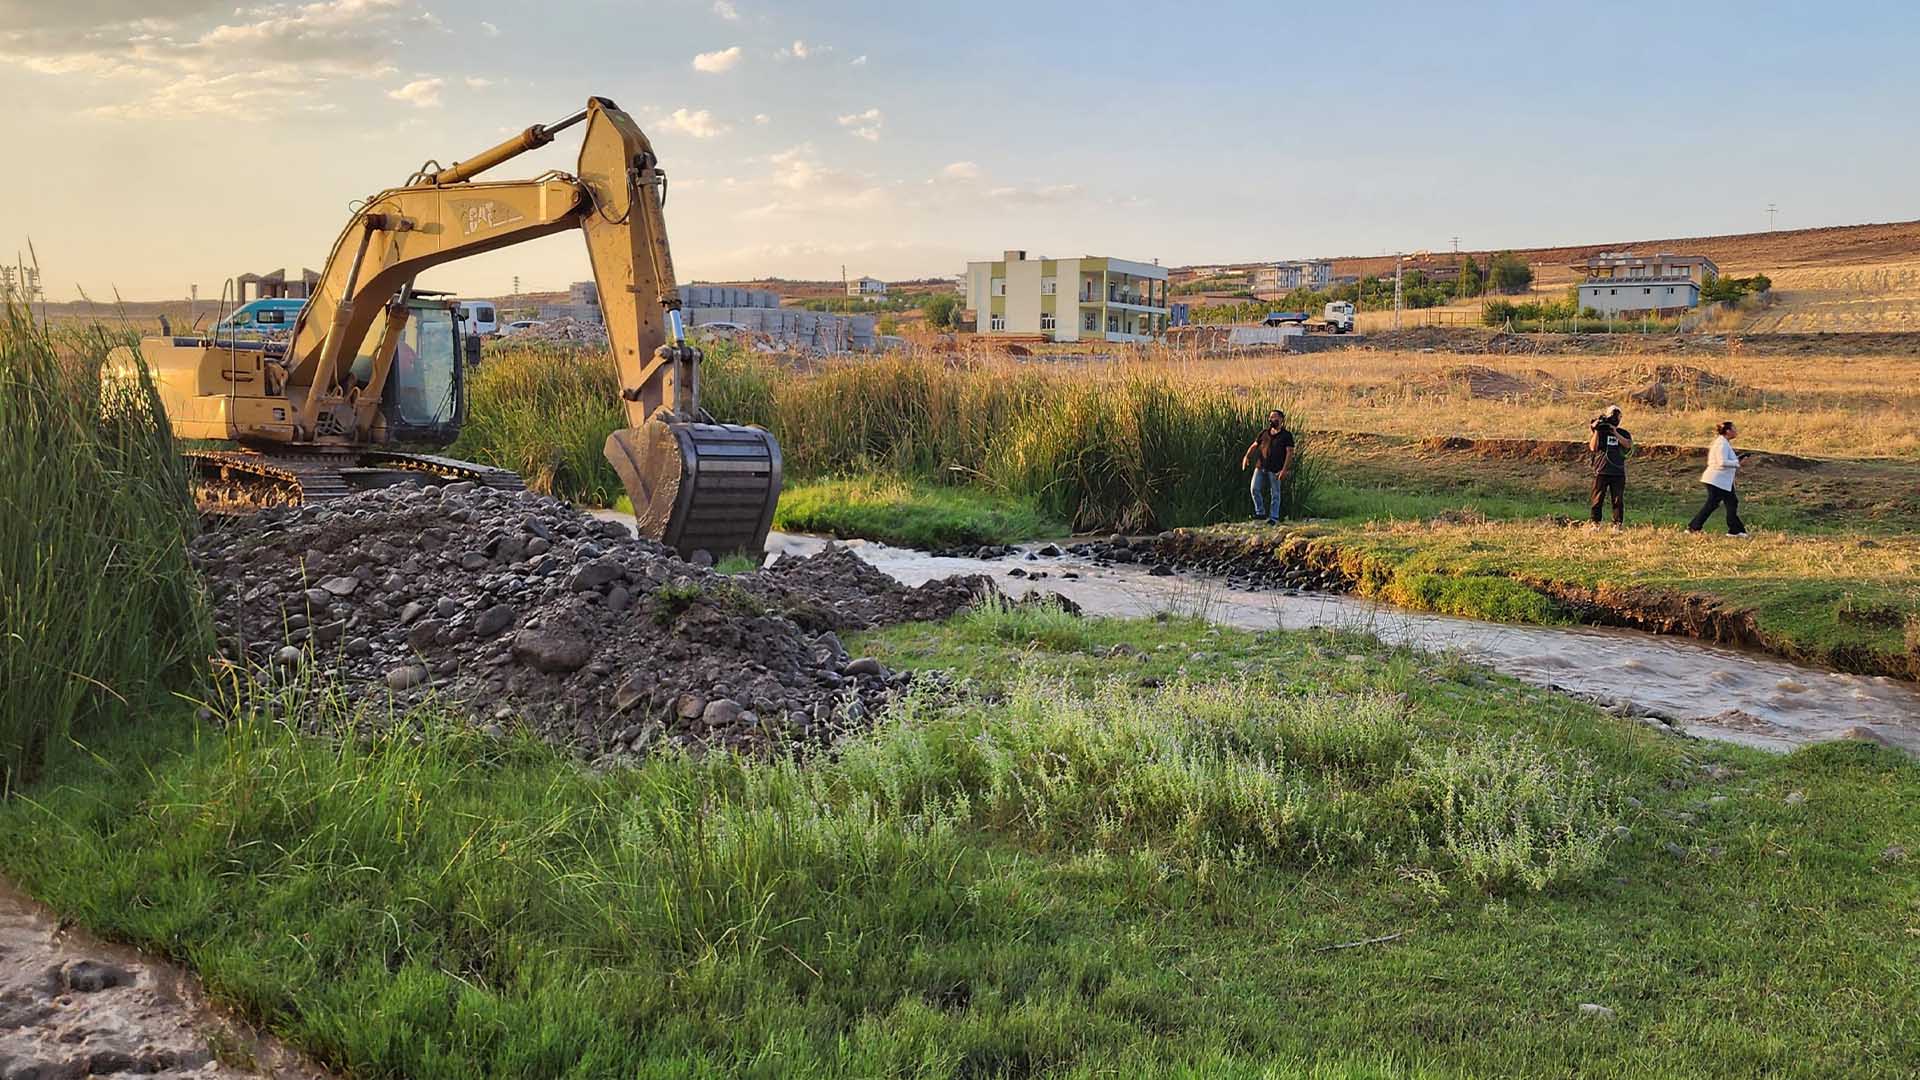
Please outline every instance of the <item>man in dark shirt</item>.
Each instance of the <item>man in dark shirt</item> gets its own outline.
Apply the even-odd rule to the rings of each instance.
[[[1285,413],[1276,409],[1270,412],[1266,428],[1262,430],[1243,456],[1242,468],[1255,466],[1251,486],[1255,520],[1264,519],[1270,523],[1277,523],[1281,516],[1284,486],[1291,477],[1295,443],[1294,435],[1285,427]]]
[[[1613,525],[1620,526],[1623,522],[1626,460],[1632,445],[1630,433],[1619,425],[1622,414],[1620,407],[1615,405],[1590,423],[1589,453],[1593,476],[1590,506],[1591,523],[1597,525],[1601,522],[1603,503],[1611,501]]]

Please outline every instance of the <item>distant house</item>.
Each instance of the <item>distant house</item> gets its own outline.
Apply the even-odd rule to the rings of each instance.
[[[1255,267],[1251,275],[1251,290],[1258,297],[1282,295],[1303,288],[1318,291],[1328,289],[1333,283],[1333,261],[1323,259],[1287,261]]]
[[[846,289],[848,297],[863,297],[868,298],[885,297],[887,293],[887,283],[879,279],[863,276],[847,283]]]
[[[1076,259],[1029,259],[1023,250],[1008,250],[1000,260],[968,262],[966,292],[979,334],[1036,335],[1055,341],[1141,342],[1156,338],[1166,330],[1169,319],[1167,270],[1157,265],[1107,257],[1084,256]]]
[[[1604,252],[1572,266],[1587,276],[1578,289],[1581,309],[1591,308],[1604,316],[1677,313],[1698,306],[1702,286],[1718,275],[1718,266],[1706,257],[1660,253],[1653,256],[1639,256],[1629,252]]]

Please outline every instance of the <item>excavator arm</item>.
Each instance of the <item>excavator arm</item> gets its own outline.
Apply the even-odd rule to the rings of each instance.
[[[687,553],[759,549],[769,529],[782,478],[778,443],[763,429],[713,423],[699,407],[700,352],[686,340],[663,214],[666,178],[647,139],[630,117],[604,98],[592,98],[585,109],[551,126],[536,125],[467,161],[420,171],[404,185],[372,196],[355,214],[334,245],[319,284],[294,329],[284,362],[284,382],[297,444],[352,444],[366,440],[405,320],[405,298],[419,274],[433,266],[575,228],[584,233],[629,425],[609,435],[605,451],[633,501],[641,532]],[[584,121],[586,129],[575,175],[552,173],[529,181],[473,181],[476,175],[552,141],[556,133]],[[372,358],[372,378],[361,388],[351,373],[357,356]]]

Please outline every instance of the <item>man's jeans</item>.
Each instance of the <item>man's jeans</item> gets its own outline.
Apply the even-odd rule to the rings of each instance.
[[[1254,516],[1276,522],[1280,520],[1284,501],[1283,484],[1278,474],[1263,468],[1255,468],[1251,484],[1251,491],[1254,507]]]

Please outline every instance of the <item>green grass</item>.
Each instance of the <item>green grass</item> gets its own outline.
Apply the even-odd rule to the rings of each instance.
[[[1233,392],[1193,383],[1166,369],[1142,365],[1115,372],[1051,372],[1039,366],[958,362],[932,353],[840,360],[809,372],[792,371],[726,343],[714,343],[703,368],[703,405],[722,420],[766,426],[780,439],[788,479],[798,482],[880,474],[940,487],[970,487],[1023,501],[1075,529],[1144,531],[1237,518],[1247,511],[1247,473],[1236,466],[1270,403],[1243,402]],[[514,346],[490,354],[473,381],[472,419],[452,453],[520,471],[533,488],[592,505],[613,505],[621,486],[601,455],[606,432],[625,424],[610,364],[598,355]],[[1304,439],[1294,469],[1292,517],[1310,512],[1319,476],[1309,438]]]
[[[125,722],[210,651],[211,636],[183,543],[195,526],[187,470],[177,454],[144,367],[137,366],[102,392],[100,365],[120,337],[100,329],[57,333],[34,322],[26,310],[10,304],[0,314],[0,796],[36,771],[48,746],[63,739],[76,724],[94,720]]]
[[[940,626],[909,626],[855,643],[895,666],[944,665],[972,682],[972,704],[919,703],[873,734],[810,764],[659,758],[635,770],[589,773],[528,740],[492,740],[417,717],[392,737],[334,740],[296,735],[264,716],[215,732],[178,719],[103,734],[0,812],[0,869],[83,924],[187,959],[218,994],[348,1073],[367,1076],[894,1075],[1531,1076],[1547,1070],[1590,1076],[1905,1076],[1920,1067],[1919,878],[1884,850],[1920,847],[1920,768],[1866,744],[1777,756],[1670,741],[1563,699],[1344,635],[1234,633],[1183,620],[1086,623],[1064,635],[1058,613],[1002,607]],[[1610,1023],[1581,1017],[1586,1001],[1618,1010]]]
[[[971,488],[937,487],[926,483],[876,476],[801,483],[784,491],[775,515],[775,526],[781,530],[876,540],[892,544],[927,549],[1009,543],[1066,534],[1067,526],[1038,509],[1027,499],[997,496]]]

